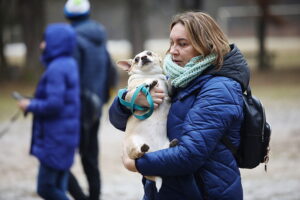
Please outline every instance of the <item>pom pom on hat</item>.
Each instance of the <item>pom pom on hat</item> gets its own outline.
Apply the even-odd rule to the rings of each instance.
[[[65,5],[64,9],[64,13],[67,18],[72,18],[76,17],[85,16],[89,15],[90,11],[90,4],[88,0],[68,0]]]

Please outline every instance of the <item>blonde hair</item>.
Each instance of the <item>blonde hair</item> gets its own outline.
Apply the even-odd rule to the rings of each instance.
[[[186,13],[179,14],[174,17],[170,25],[170,31],[177,23],[181,23],[185,28],[188,33],[188,36],[191,42],[191,44],[197,52],[202,55],[206,56],[212,53],[216,54],[217,58],[214,64],[220,69],[223,63],[223,59],[224,55],[228,53],[230,50],[228,39],[214,19],[207,14],[202,12],[184,12]],[[168,51],[169,52],[170,48]]]

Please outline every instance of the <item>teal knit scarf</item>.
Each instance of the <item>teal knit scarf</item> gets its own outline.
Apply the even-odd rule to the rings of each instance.
[[[192,58],[184,67],[182,67],[173,62],[170,54],[167,54],[164,60],[164,65],[163,67],[165,72],[169,77],[171,81],[172,86],[176,87],[176,88],[180,87],[181,88],[185,87],[189,82],[193,80],[197,77],[202,74],[202,72],[206,69],[214,62],[216,58],[216,54],[211,54],[205,57],[201,56],[197,56]]]

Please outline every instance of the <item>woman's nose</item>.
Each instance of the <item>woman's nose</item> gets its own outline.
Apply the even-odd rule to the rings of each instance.
[[[175,55],[173,54],[178,54],[178,51],[176,47],[174,46],[176,45],[172,45],[171,47],[170,45],[170,54]]]

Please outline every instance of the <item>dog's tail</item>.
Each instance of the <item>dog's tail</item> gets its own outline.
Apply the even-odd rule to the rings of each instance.
[[[158,192],[159,191],[160,191],[162,184],[162,178],[158,176],[156,176],[155,179],[155,184]]]

